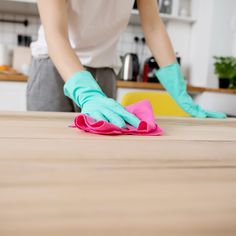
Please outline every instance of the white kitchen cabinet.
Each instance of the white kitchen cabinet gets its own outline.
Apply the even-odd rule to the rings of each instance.
[[[25,82],[16,82],[0,81],[0,111],[26,111],[26,91],[27,83]]]
[[[194,97],[195,102],[205,109],[213,111],[220,111],[232,116],[236,117],[236,94],[215,93],[213,93],[215,92],[206,92],[199,94]]]

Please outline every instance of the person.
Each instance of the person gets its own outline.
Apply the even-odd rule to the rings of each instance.
[[[126,122],[137,128],[140,121],[137,117],[127,111],[115,100],[116,82],[116,75],[120,67],[120,62],[116,50],[116,46],[120,35],[127,25],[134,4],[134,0],[44,0],[38,0],[38,7],[42,24],[39,30],[37,41],[31,44],[33,60],[30,69],[30,76],[27,88],[27,109],[31,111],[54,111],[75,112],[79,111],[90,116],[96,120],[104,120],[112,123],[120,127],[125,127]],[[159,14],[157,0],[137,0],[137,4],[145,37],[148,45],[160,68],[155,74],[167,91],[184,110],[192,116],[203,118],[207,117],[220,118],[225,118],[225,114],[216,112],[209,112],[196,105],[186,90],[186,85],[179,65],[176,61],[176,57],[169,37]]]

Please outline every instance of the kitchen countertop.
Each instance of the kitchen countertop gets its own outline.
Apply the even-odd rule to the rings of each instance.
[[[236,154],[235,150],[236,142],[236,119],[218,120],[208,119],[178,118],[158,117],[158,124],[165,129],[165,135],[161,137],[115,136],[97,136],[67,127],[71,122],[75,114],[65,113],[16,113],[0,112],[0,119],[0,232],[0,236],[40,236],[72,236],[85,235],[112,236],[129,235],[142,236],[153,235],[172,236],[176,235],[187,236],[236,236]]]
[[[163,86],[159,83],[153,83],[141,82],[123,81],[118,80],[117,82],[117,86],[120,88],[125,88],[148,89],[153,89],[164,90]],[[236,94],[236,89],[227,89],[211,88],[197,87],[188,85],[187,88],[188,92],[192,93],[211,92],[223,93],[232,94]]]
[[[118,80],[117,82],[117,86],[118,88],[139,89],[153,89],[164,90],[164,89],[161,84],[157,83],[136,82],[128,81],[124,81]],[[192,93],[211,92],[223,93],[232,94],[236,94],[236,89],[227,89],[207,88],[191,86],[188,86],[188,92]],[[0,74],[0,81],[15,81],[26,82],[28,78],[25,76],[20,74],[18,75],[10,75]]]
[[[24,74],[6,74],[0,73],[0,81],[8,81],[23,82],[27,82],[28,78],[29,77],[22,75]]]

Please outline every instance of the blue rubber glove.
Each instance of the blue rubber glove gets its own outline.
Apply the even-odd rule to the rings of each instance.
[[[201,118],[211,117],[212,118],[220,118],[218,119],[226,118],[226,115],[224,113],[216,112],[212,112],[203,110],[200,106],[195,103],[192,98],[188,95],[184,78],[182,74],[181,69],[178,63],[174,63],[174,64],[169,65],[158,70],[155,73],[160,82],[166,90],[183,110],[189,114],[194,117]]]
[[[123,129],[126,125],[126,122],[133,126],[137,128],[140,122],[138,118],[132,114],[126,111],[119,103],[112,99],[107,97],[102,91],[90,72],[86,71],[81,71],[76,73],[65,83],[64,88],[64,94],[73,100],[81,109],[81,113],[85,114],[91,117],[97,121],[102,120],[107,121]]]

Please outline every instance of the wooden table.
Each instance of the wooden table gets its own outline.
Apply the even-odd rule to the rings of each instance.
[[[101,236],[147,236],[151,235],[172,236],[236,236],[236,120],[232,119],[224,120],[202,120],[186,118],[158,118],[158,122],[165,130],[165,135],[160,137],[116,136],[111,137],[88,134],[66,127],[73,119],[74,114],[56,113],[0,113],[0,236],[7,236]]]

